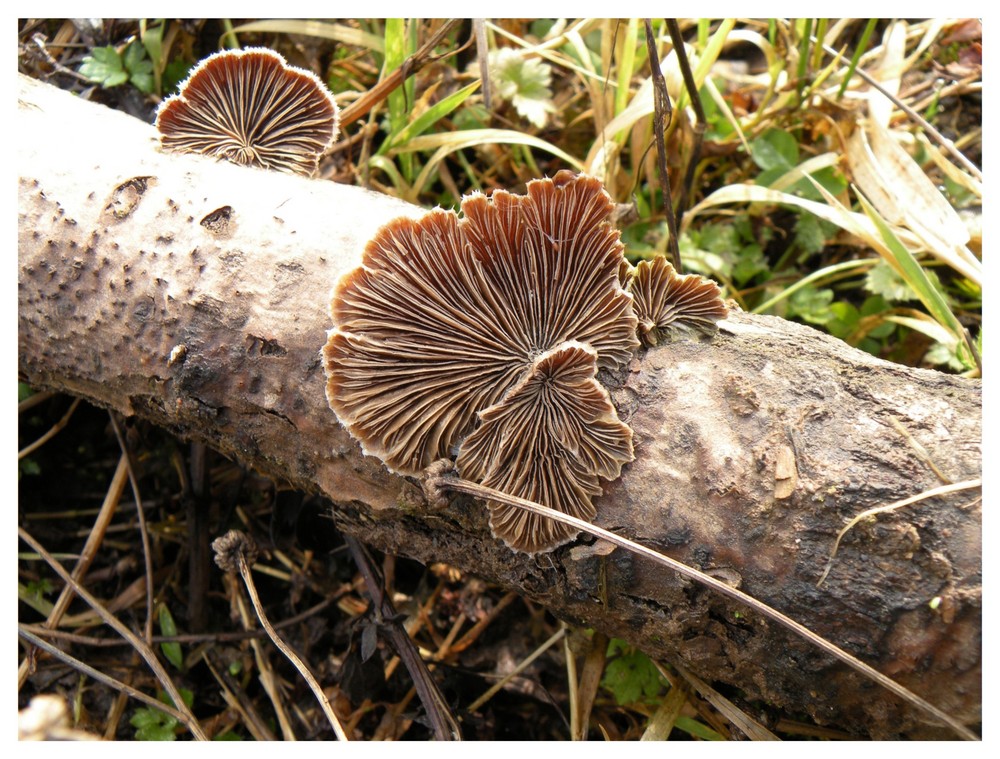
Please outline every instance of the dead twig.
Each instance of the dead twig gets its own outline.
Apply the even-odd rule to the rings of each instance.
[[[753,741],[776,741],[780,740],[775,734],[753,719],[738,707],[705,682],[679,665],[673,664],[673,668],[707,701],[737,728]],[[660,663],[654,663],[662,675],[667,676],[665,669]]]
[[[280,636],[269,621],[258,596],[249,567],[256,557],[257,550],[249,536],[233,529],[224,536],[214,541],[212,546],[216,554],[216,562],[220,568],[229,573],[238,573],[242,579],[257,615],[272,641],[300,673],[306,681],[319,703],[339,740],[347,742],[348,738],[326,695],[308,666]]]
[[[134,496],[143,553],[145,574],[146,596],[146,618],[144,628],[144,636],[147,643],[151,643],[153,631],[153,575],[152,554],[145,514],[132,462],[131,453],[114,413],[109,413],[113,429],[125,460],[128,477]]]
[[[659,171],[663,207],[667,222],[669,235],[668,248],[674,268],[678,271],[682,271],[679,247],[677,222],[675,217],[672,196],[670,188],[670,177],[666,154],[665,131],[672,117],[672,107],[665,79],[660,67],[656,44],[650,20],[644,19],[646,40],[654,98],[654,114],[653,121],[657,151],[657,163]]]
[[[496,683],[466,708],[468,712],[475,712],[498,692],[512,679],[517,676],[533,663],[536,659],[561,640],[566,634],[567,627],[563,626],[533,652],[516,666],[513,670]]]
[[[872,77],[859,67],[855,69],[856,73],[868,84],[892,102],[897,107],[905,113],[948,152],[979,181],[983,181],[982,172],[955,146],[953,142],[944,136],[916,111],[884,88]],[[822,49],[828,54],[836,58],[839,54],[832,48],[822,43]],[[810,37],[811,41],[817,45],[821,44],[815,37]]]
[[[438,740],[461,740],[461,733],[457,722],[453,717],[444,697],[419,654],[412,640],[398,621],[396,612],[391,602],[381,590],[381,586],[364,547],[351,536],[345,535],[345,541],[365,581],[371,601],[376,622],[384,632],[410,674],[419,697],[424,706]]]
[[[676,224],[678,228],[682,226],[683,218],[686,211],[693,184],[695,174],[700,157],[707,120],[686,52],[684,41],[677,20],[668,18],[666,24],[678,61],[681,72],[691,104],[696,116],[694,127],[694,138],[683,181],[676,211]]]
[[[408,77],[415,74],[428,64],[456,54],[465,46],[439,56],[432,55],[433,50],[455,26],[461,23],[462,19],[451,19],[444,24],[430,39],[396,69],[341,112],[340,117],[340,125],[341,129],[364,116],[375,106],[383,101],[390,93],[403,84]]]
[[[70,419],[81,401],[82,400],[76,397],[67,411],[49,430],[36,440],[18,452],[18,459],[19,461],[41,447],[50,440],[67,425]]]
[[[72,576],[76,582],[82,581],[97,554],[98,550],[118,506],[127,480],[127,458],[123,452],[93,526],[89,532],[77,563],[73,570]],[[43,627],[52,629],[58,626],[74,597],[73,587],[68,584],[63,588],[48,617],[43,623]],[[32,668],[33,658],[30,652],[18,670],[18,689],[22,688]]]

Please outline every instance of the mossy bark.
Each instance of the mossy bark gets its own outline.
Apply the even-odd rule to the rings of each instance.
[[[628,639],[655,657],[677,661],[705,679],[734,686],[751,699],[877,738],[949,735],[891,696],[751,611],[618,549],[609,554],[585,539],[538,557],[514,554],[490,535],[484,507],[460,498],[440,512],[426,508],[418,483],[389,474],[378,460],[364,456],[327,406],[320,352],[331,326],[327,301],[337,277],[358,265],[364,242],[395,215],[420,215],[415,207],[361,189],[160,153],[150,126],[22,78],[18,116],[18,374],[33,386],[59,389],[202,441],[297,488],[330,497],[338,526],[367,543],[425,561],[443,561],[520,591],[568,620]],[[981,720],[981,505],[974,490],[922,502],[863,522],[847,535],[825,585],[816,587],[837,533],[852,515],[942,484],[918,444],[947,479],[959,481],[981,476],[981,382],[888,364],[805,327],[774,318],[733,314],[711,342],[670,344],[643,352],[626,372],[602,375],[624,420],[635,429],[636,459],[597,501],[597,523],[719,576],[798,620],[971,725]]]

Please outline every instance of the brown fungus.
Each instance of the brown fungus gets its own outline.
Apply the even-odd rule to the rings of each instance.
[[[337,137],[339,112],[332,95],[321,81],[310,72],[290,66],[280,54],[265,48],[221,51],[201,61],[175,95],[163,101],[157,112],[156,125],[164,148],[172,151],[201,153],[238,163],[310,176],[316,172],[319,158]]]
[[[464,440],[456,464],[462,476],[511,495],[532,500],[584,520],[592,520],[596,512],[590,498],[603,492],[598,479],[618,479],[623,464],[633,460],[632,430],[619,419],[607,391],[596,381],[597,353],[589,345],[569,340],[537,357],[528,371],[500,402],[479,413],[480,426]],[[515,550],[531,553],[550,550],[574,538],[579,530],[509,505],[490,502],[490,524],[493,534]]]
[[[713,334],[717,328],[716,323],[727,317],[728,311],[717,283],[695,274],[678,275],[671,263],[661,256],[652,259],[641,261],[631,275],[627,288],[633,296],[639,336],[646,346],[656,345],[661,338],[673,339],[677,337]]]
[[[606,221],[614,204],[597,179],[561,172],[555,178],[529,182],[525,197],[498,190],[489,198],[479,193],[462,199],[462,220],[453,211],[433,210],[418,221],[399,218],[384,226],[366,247],[361,266],[343,277],[335,289],[332,304],[334,326],[324,350],[329,405],[367,453],[379,457],[391,471],[416,475],[434,460],[455,455],[455,448],[474,427],[477,413],[495,404],[520,381],[538,356],[571,339],[586,343],[595,351],[597,367],[623,365],[637,346],[632,300],[619,284],[618,275],[623,249],[617,232]]]
[[[344,276],[335,289],[332,304],[334,324],[324,351],[329,404],[367,454],[378,456],[392,472],[418,474],[433,461],[457,454],[463,476],[585,519],[595,516],[591,498],[602,491],[598,480],[618,478],[623,464],[633,459],[630,428],[618,419],[608,394],[595,379],[598,368],[624,365],[638,345],[632,299],[620,283],[624,247],[608,220],[613,204],[597,179],[561,172],[552,179],[530,181],[524,197],[497,190],[490,198],[478,193],[462,200],[462,218],[443,210],[432,211],[418,221],[402,218],[385,225],[365,249],[361,267]],[[547,551],[573,538],[577,531],[540,517],[520,514],[499,504],[490,504],[493,533],[517,551]]]

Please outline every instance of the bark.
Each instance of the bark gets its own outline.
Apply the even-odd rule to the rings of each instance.
[[[678,662],[706,680],[729,684],[750,699],[876,738],[902,736],[951,737],[920,714],[790,634],[726,599],[619,550],[609,553],[585,538],[540,558],[514,554],[490,536],[484,508],[460,497],[441,512],[427,508],[417,482],[389,474],[378,460],[363,455],[327,406],[320,352],[330,326],[328,298],[337,277],[357,265],[365,242],[385,221],[422,210],[364,190],[159,152],[150,126],[22,78],[18,116],[19,210],[19,375],[34,386],[62,390],[199,440],[298,489],[329,496],[339,528],[374,546],[425,561],[445,561],[529,596],[567,620],[627,639],[655,657]],[[970,725],[981,720],[981,507],[975,490],[926,501],[862,522],[845,539],[826,584],[816,587],[837,533],[852,515],[942,484],[915,444],[954,482],[981,476],[981,382],[882,362],[806,327],[773,318],[735,313],[711,342],[667,344],[640,354],[628,371],[602,375],[623,418],[635,429],[636,459],[597,501],[597,523],[727,579],[870,663]]]

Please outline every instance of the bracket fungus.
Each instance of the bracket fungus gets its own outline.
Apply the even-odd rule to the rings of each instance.
[[[597,354],[589,345],[569,340],[537,357],[528,371],[501,401],[479,413],[480,426],[463,441],[456,464],[462,476],[506,493],[538,502],[589,522],[597,514],[590,497],[601,494],[599,479],[614,480],[620,476],[622,465],[633,460],[632,429],[619,419],[606,389],[596,380]],[[576,537],[577,529],[508,505],[490,502],[490,525],[493,533],[514,550],[532,553],[549,550]]]
[[[461,451],[478,424],[491,430],[471,439],[476,451],[498,453],[499,441],[521,444],[517,421],[535,415],[534,444],[501,453],[516,471],[499,472],[497,460],[467,453],[459,460],[488,479],[502,477],[512,495],[538,496],[546,506],[583,516],[593,514],[590,497],[599,492],[598,477],[617,477],[623,462],[631,460],[631,433],[593,378],[598,368],[624,365],[638,345],[632,299],[618,281],[624,250],[617,231],[607,222],[614,205],[597,179],[562,171],[553,178],[529,182],[524,197],[499,190],[489,197],[477,192],[461,201],[462,218],[438,208],[416,221],[400,217],[383,227],[366,247],[361,266],[339,280],[332,299],[333,329],[324,350],[328,402],[366,454],[378,456],[392,472],[416,475],[433,461]],[[504,539],[519,550],[546,551],[574,536],[553,526],[537,536],[521,537],[524,529],[538,529],[536,520],[503,519],[494,512],[493,528],[510,523]],[[578,408],[572,392],[589,398],[590,408]],[[530,407],[529,398],[554,402]],[[594,425],[589,438],[577,427]],[[526,456],[530,448],[542,458]]]
[[[667,259],[659,256],[650,260],[641,261],[630,275],[627,287],[633,298],[640,339],[647,346],[656,345],[664,336],[669,341],[679,336],[710,335],[716,331],[718,321],[726,318],[728,310],[721,296],[720,288],[715,282],[695,274],[679,275]]]
[[[323,352],[329,405],[366,454],[380,458],[391,471],[414,476],[439,459],[454,457],[461,476],[588,521],[596,515],[591,499],[602,492],[600,481],[619,478],[623,465],[633,460],[632,429],[618,417],[607,390],[597,381],[597,370],[625,365],[639,346],[637,331],[649,345],[661,336],[707,329],[726,314],[717,285],[694,275],[679,277],[663,258],[630,268],[618,233],[608,221],[615,206],[597,179],[561,171],[553,178],[529,182],[523,197],[499,190],[488,197],[478,192],[462,199],[461,215],[436,208],[418,220],[398,218],[385,225],[366,246],[360,267],[344,275],[335,287],[331,307],[334,324]],[[491,531],[512,549],[530,553],[549,551],[575,538],[578,530],[503,504],[489,502]]]
[[[157,111],[156,122],[163,148],[174,151],[201,153],[238,163],[310,176],[316,172],[320,157],[338,136],[339,111],[333,96],[320,79],[310,72],[289,65],[280,54],[265,48],[248,48],[243,50],[227,50],[209,56],[198,64],[176,94],[163,101]]]

